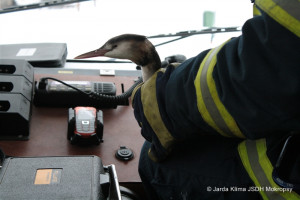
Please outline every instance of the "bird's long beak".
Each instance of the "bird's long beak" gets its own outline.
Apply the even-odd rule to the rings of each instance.
[[[109,51],[110,51],[110,50],[102,48],[99,48],[99,49],[85,53],[78,56],[73,59],[79,59],[90,58],[94,57],[103,56]]]

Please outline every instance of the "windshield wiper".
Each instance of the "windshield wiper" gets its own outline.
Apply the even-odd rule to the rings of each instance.
[[[11,12],[13,12],[25,10],[39,8],[53,6],[61,5],[66,4],[76,3],[84,1],[90,1],[88,0],[48,0],[46,1],[42,1],[39,3],[31,3],[19,5],[18,4],[5,7],[1,9],[0,10],[0,14]]]
[[[236,32],[241,31],[241,27],[211,27],[213,28],[202,29],[204,30],[199,30],[183,31],[172,34],[173,33],[167,34],[162,34],[150,36],[146,37],[150,39],[152,38],[156,38],[175,37],[179,37],[175,39],[174,39],[161,43],[154,45],[155,47],[170,43],[175,41],[183,39],[194,35],[205,34],[212,34],[221,33],[232,32]]]

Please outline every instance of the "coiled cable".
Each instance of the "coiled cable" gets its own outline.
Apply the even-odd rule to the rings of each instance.
[[[103,94],[91,91],[92,92],[86,92],[79,89],[65,82],[55,78],[49,77],[44,77],[40,79],[39,87],[40,89],[45,88],[47,84],[47,80],[51,80],[56,81],[79,92],[83,94],[88,96],[88,97],[96,100],[100,102],[99,103],[107,104],[115,106],[115,107],[119,105],[129,105],[129,100],[128,100],[132,93],[135,87],[139,84],[143,82],[142,78],[140,76],[138,79],[130,88],[123,93],[119,95],[115,95],[117,96]]]

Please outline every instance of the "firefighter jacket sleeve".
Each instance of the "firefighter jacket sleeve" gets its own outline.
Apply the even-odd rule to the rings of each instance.
[[[135,116],[142,129],[142,135],[153,144],[148,155],[154,160],[160,160],[165,158],[171,150],[172,145],[176,142],[202,134],[212,134],[230,137],[253,139],[266,138],[275,132],[294,130],[300,130],[300,22],[300,1],[289,1],[256,0],[256,4],[261,10],[261,15],[246,21],[242,29],[241,37],[232,38],[215,48],[205,51],[176,67],[171,66],[166,69],[160,69],[146,82],[136,88],[132,96]],[[296,5],[290,5],[291,2]]]

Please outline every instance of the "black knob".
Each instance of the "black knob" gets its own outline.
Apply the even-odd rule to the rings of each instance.
[[[133,157],[134,156],[132,150],[128,148],[125,146],[120,146],[120,147],[117,151],[115,155],[119,160],[126,161],[131,160]]]

